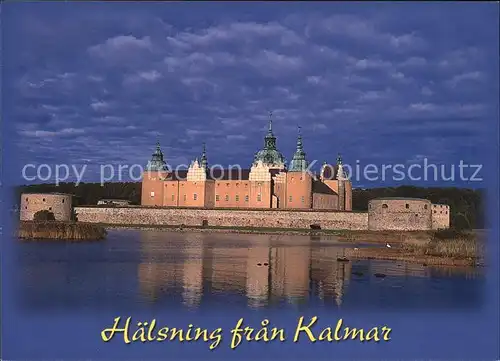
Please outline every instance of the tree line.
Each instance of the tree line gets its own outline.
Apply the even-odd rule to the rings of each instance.
[[[411,186],[375,188],[365,189],[353,189],[353,200],[352,205],[354,211],[367,211],[369,200],[381,197],[406,197],[427,199],[434,203],[448,204],[451,209],[451,224],[453,228],[462,229],[471,229],[484,228],[484,199],[482,190],[451,187],[438,187],[428,188]],[[74,183],[46,184],[27,185],[16,188],[16,199],[20,200],[21,193],[35,193],[56,192],[73,194],[75,198],[75,203],[79,205],[96,205],[100,199],[120,199],[129,200],[132,204],[139,205],[141,201],[141,182],[118,182],[116,183],[106,183],[102,185],[98,183],[81,183],[77,185]]]

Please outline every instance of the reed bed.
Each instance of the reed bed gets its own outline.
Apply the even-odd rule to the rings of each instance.
[[[426,242],[403,242],[401,247],[403,251],[417,255],[444,257],[456,259],[474,259],[482,257],[484,254],[484,245],[474,233],[454,230],[444,230],[442,231],[435,231],[430,234],[430,239]]]
[[[83,240],[96,241],[105,239],[107,234],[106,229],[102,226],[90,223],[70,222],[46,221],[20,221],[18,232],[18,237],[25,240],[32,240],[36,239],[40,240],[44,239],[49,240]]]

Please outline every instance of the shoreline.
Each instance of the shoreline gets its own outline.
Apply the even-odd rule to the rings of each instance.
[[[39,220],[35,221],[20,221],[17,230],[17,236],[19,240],[26,242],[56,241],[81,242],[101,241],[105,240],[107,233],[106,228],[97,224],[69,221],[68,222],[49,220]]]
[[[178,232],[223,233],[272,235],[290,235],[320,237],[336,237],[341,243],[352,244],[353,248],[346,248],[345,256],[348,260],[365,259],[372,259],[407,262],[421,264],[425,266],[469,268],[484,268],[484,260],[480,255],[473,257],[452,257],[440,255],[421,254],[411,249],[424,248],[432,242],[435,238],[436,231],[380,231],[358,230],[319,230],[297,229],[255,228],[215,227],[163,226],[99,224],[107,229],[151,230],[155,231]],[[484,230],[468,231],[464,233],[476,242]],[[356,248],[356,244],[372,244],[385,245],[390,244],[391,248],[386,247],[374,248]],[[454,242],[452,238],[445,241]]]

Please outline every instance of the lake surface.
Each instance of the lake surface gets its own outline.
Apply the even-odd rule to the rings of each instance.
[[[482,304],[484,277],[481,273],[468,270],[452,271],[393,261],[367,260],[340,262],[346,246],[331,237],[289,236],[274,235],[172,232],[137,230],[110,230],[107,241],[91,243],[62,243],[58,242],[20,243],[19,248],[19,270],[16,275],[16,302],[24,312],[105,311],[122,312],[163,309],[176,310],[222,310],[236,316],[243,309],[301,309],[384,310],[478,310]],[[375,277],[377,273],[385,274],[384,278]]]

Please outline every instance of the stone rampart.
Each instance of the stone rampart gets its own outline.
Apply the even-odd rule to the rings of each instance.
[[[432,229],[431,201],[424,199],[402,198],[380,198],[369,201],[368,212],[369,216],[368,221],[368,228],[371,230],[399,230],[403,231],[422,230],[428,230]]]
[[[20,220],[33,220],[35,214],[36,212],[46,210],[54,214],[55,220],[60,221],[70,221],[72,214],[72,195],[68,194],[54,193],[24,193],[21,195],[20,210]]]
[[[172,225],[201,226],[204,222],[209,226],[245,227],[266,228],[297,228],[308,229],[313,225],[318,225],[323,229],[340,229],[363,230],[367,229],[368,213],[341,212],[265,210],[236,210],[169,208],[135,207],[112,207],[108,208],[98,207],[74,207],[78,221],[85,222],[130,225]]]

